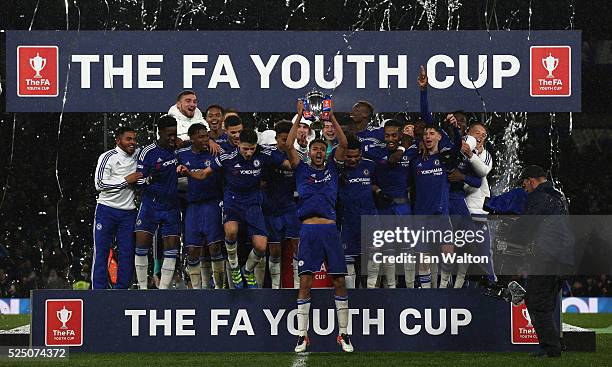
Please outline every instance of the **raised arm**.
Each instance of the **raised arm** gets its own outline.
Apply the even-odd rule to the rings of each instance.
[[[291,168],[295,169],[299,164],[301,160],[299,155],[294,145],[295,139],[296,141],[297,131],[303,114],[304,106],[302,99],[298,99],[297,104],[297,114],[294,118],[293,125],[288,135],[285,148],[288,156],[288,161],[291,167]]]
[[[429,110],[427,92],[428,80],[427,75],[425,69],[423,65],[420,65],[420,71],[418,81],[420,92],[420,108],[421,116],[423,120],[426,124],[426,126],[433,126],[433,117],[431,111]]]
[[[484,160],[476,154],[472,154],[472,155],[469,159],[470,164],[477,176],[482,177],[486,177],[492,168],[493,162],[491,155],[485,149]]]
[[[336,132],[336,136],[338,140],[338,145],[335,151],[334,157],[336,161],[343,162],[345,159],[348,146],[348,141],[346,136],[335,117],[335,116],[332,110],[330,117],[333,127]]]

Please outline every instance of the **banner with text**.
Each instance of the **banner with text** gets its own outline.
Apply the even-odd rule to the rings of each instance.
[[[201,105],[217,104],[251,112],[288,112],[294,109],[295,99],[314,89],[332,95],[337,111],[349,111],[354,102],[361,99],[370,100],[379,112],[419,111],[419,96],[417,84],[419,65],[425,65],[428,74],[432,109],[439,112],[458,110],[475,111],[579,112],[581,108],[581,31],[459,31],[327,32],[248,31],[156,32],[132,31],[7,31],[6,42],[6,110],[13,112],[166,112],[180,91],[190,89],[196,91]]]
[[[70,291],[34,290],[32,294],[32,344],[42,346],[73,346],[76,351],[100,352],[181,351],[185,352],[270,351],[292,351],[297,339],[297,309],[295,303],[297,291],[263,289],[254,291],[205,290],[161,291]],[[499,351],[526,350],[537,341],[527,310],[514,307],[504,301],[484,296],[479,289],[452,290],[430,289],[358,289],[349,291],[350,313],[348,330],[358,351]],[[337,351],[336,338],[338,334],[334,304],[333,290],[313,290],[310,323],[311,351]]]

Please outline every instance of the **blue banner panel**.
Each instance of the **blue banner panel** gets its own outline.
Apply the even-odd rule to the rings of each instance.
[[[30,298],[0,298],[0,314],[30,314]]]
[[[612,297],[565,297],[562,301],[562,312],[573,313],[612,313]]]
[[[166,32],[121,31],[6,31],[7,112],[166,112],[182,89],[196,90],[201,106],[215,103],[249,112],[288,112],[294,110],[295,100],[314,88],[332,94],[337,111],[349,111],[354,102],[361,99],[370,100],[379,112],[419,111],[418,81],[419,65],[425,65],[429,79],[432,111],[451,111],[460,109],[471,111],[579,112],[581,108],[581,31],[426,31],[356,32],[349,35],[340,32],[240,31]]]
[[[71,351],[102,352],[121,352],[190,351],[213,352],[246,351],[293,351],[297,337],[296,300],[297,290],[261,290],[252,291],[232,291],[226,290],[204,291],[79,291],[33,290],[32,295],[32,345],[74,345]],[[348,328],[357,351],[523,351],[532,349],[534,345],[513,343],[511,325],[515,327],[514,335],[534,333],[524,327],[529,321],[528,314],[519,310],[511,311],[511,304],[484,296],[476,289],[461,290],[413,289],[394,290],[384,289],[358,289],[349,291],[350,321]],[[337,331],[333,290],[313,290],[310,323],[311,350],[321,352],[338,351],[336,341]]]

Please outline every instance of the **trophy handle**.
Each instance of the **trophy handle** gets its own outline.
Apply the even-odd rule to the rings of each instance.
[[[33,58],[30,58],[29,61],[29,63],[32,68],[33,69],[34,69],[34,65]]]
[[[548,70],[546,66],[546,60],[547,59],[543,58],[540,60],[542,61],[542,65],[545,69],[545,70],[549,71]]]
[[[44,69],[44,68],[46,65],[46,58],[44,58],[43,57],[42,62],[43,60],[42,65],[40,70]]]
[[[559,59],[557,57],[555,60],[554,58],[553,66],[554,64],[553,69],[553,70],[557,68],[559,63]]]

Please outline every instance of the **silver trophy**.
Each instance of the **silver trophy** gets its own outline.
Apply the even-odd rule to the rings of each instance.
[[[529,313],[527,308],[523,308],[521,312],[522,312],[522,316],[524,317],[528,324],[525,326],[530,327],[532,327],[533,326],[531,320]]]
[[[331,97],[322,93],[314,89],[303,98],[304,104],[304,118],[313,121],[311,127],[315,132],[318,138],[323,127],[323,121],[329,120],[329,117],[331,109]]]
[[[55,312],[58,319],[62,324],[61,329],[67,329],[66,323],[70,320],[72,315],[72,311],[68,310],[65,306],[60,310]]]
[[[542,59],[542,64],[544,68],[548,71],[548,76],[547,74],[546,78],[554,78],[553,71],[558,67],[559,63],[559,58],[554,58],[550,52],[548,57]]]
[[[39,53],[37,53],[37,55],[33,58],[29,58],[29,63],[32,68],[36,73],[34,77],[35,78],[42,78],[41,74],[40,76],[40,71],[42,71],[46,65],[46,58],[40,57]]]

